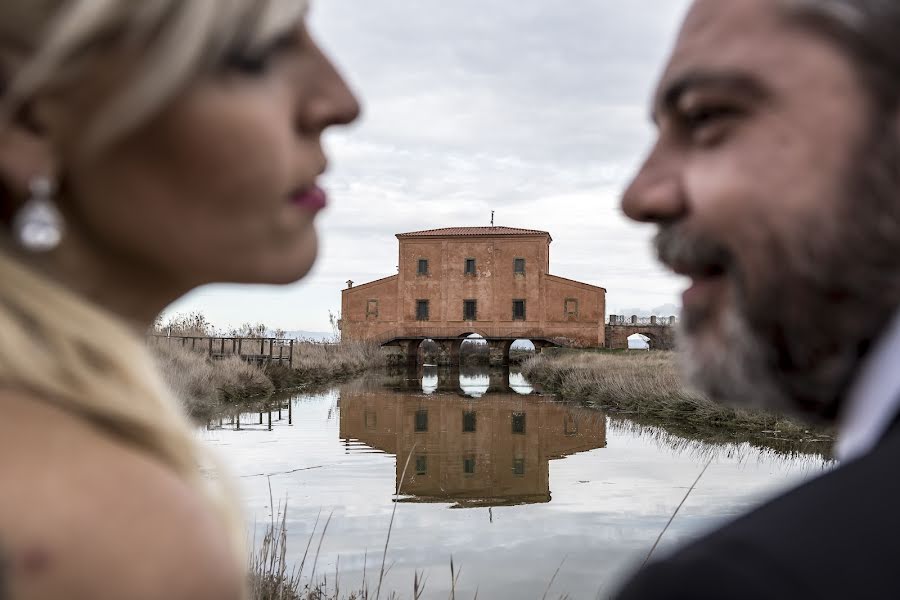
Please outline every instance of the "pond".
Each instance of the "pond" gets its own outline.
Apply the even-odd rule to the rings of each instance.
[[[423,598],[448,598],[451,587],[451,558],[458,577],[455,590],[463,598],[526,598],[557,597],[588,598],[607,597],[644,558],[704,467],[709,465],[654,551],[660,555],[786,488],[820,473],[829,466],[820,456],[784,456],[743,445],[714,446],[669,435],[659,428],[639,426],[589,407],[563,402],[542,393],[517,372],[470,369],[454,372],[427,367],[414,373],[371,376],[319,394],[291,397],[278,413],[245,413],[199,433],[237,477],[246,512],[259,537],[271,517],[270,487],[276,510],[286,501],[289,560],[298,564],[319,520],[310,554],[315,553],[325,521],[331,516],[316,565],[317,576],[339,577],[343,589],[358,589],[365,577],[374,595],[393,511],[383,588],[411,599],[414,574],[422,571],[427,579]]]

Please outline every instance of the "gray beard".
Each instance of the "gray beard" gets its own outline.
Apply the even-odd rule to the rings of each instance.
[[[714,343],[702,344],[702,337],[690,335],[701,324],[688,317],[679,337],[683,365],[688,382],[714,399],[739,406],[762,408],[824,422],[835,422],[840,411],[844,395],[869,348],[900,306],[900,148],[892,127],[884,127],[871,137],[865,151],[861,151],[843,195],[832,212],[812,216],[817,222],[798,228],[798,236],[787,245],[770,244],[768,280],[752,298],[745,294],[738,274],[735,279],[737,301],[724,309]]]

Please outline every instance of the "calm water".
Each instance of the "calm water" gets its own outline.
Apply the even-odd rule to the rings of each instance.
[[[450,588],[450,559],[460,572],[456,588],[461,597],[502,598],[540,598],[559,567],[548,599],[567,593],[573,598],[606,597],[644,556],[708,460],[713,461],[666,534],[657,552],[663,553],[784,489],[822,472],[821,458],[786,459],[743,446],[710,446],[608,418],[603,412],[560,402],[534,389],[519,373],[494,371],[439,372],[429,367],[415,374],[375,377],[341,386],[325,394],[297,396],[268,424],[268,414],[246,413],[235,423],[200,433],[207,444],[216,450],[239,479],[248,516],[261,532],[270,515],[269,482],[276,502],[288,500],[289,555],[299,562],[320,513],[319,532],[329,513],[333,515],[321,548],[317,571],[332,580],[338,567],[342,589],[358,588],[366,568],[370,587],[374,592],[398,482],[403,480],[388,550],[385,587],[410,598],[414,570],[424,571],[427,579],[425,598],[447,598]]]

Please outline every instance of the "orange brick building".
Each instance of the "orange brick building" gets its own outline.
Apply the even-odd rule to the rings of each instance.
[[[348,340],[371,340],[386,344],[392,340],[417,338],[454,339],[477,333],[490,340],[528,339],[569,346],[602,347],[605,341],[605,288],[551,275],[549,251],[552,238],[548,232],[504,227],[465,227],[439,229],[399,234],[399,273],[392,276],[355,287],[351,281],[342,292],[342,338]]]

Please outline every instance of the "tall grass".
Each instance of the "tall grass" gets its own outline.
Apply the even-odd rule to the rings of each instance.
[[[274,363],[262,368],[234,356],[212,361],[205,352],[196,352],[176,344],[152,344],[151,348],[164,378],[193,418],[200,421],[212,418],[231,406],[249,401],[269,398],[276,391],[305,389],[319,385],[340,381],[385,364],[385,360],[377,345],[359,343],[325,344],[299,342],[294,344],[292,369],[285,363]]]
[[[539,355],[525,362],[521,370],[530,380],[567,399],[587,402],[637,421],[657,425],[681,435],[716,441],[746,441],[752,444],[781,451],[796,449],[827,453],[834,438],[831,428],[815,427],[785,416],[760,410],[736,408],[717,403],[684,385],[679,376],[674,352],[633,352],[625,353],[566,353],[549,357]]]

